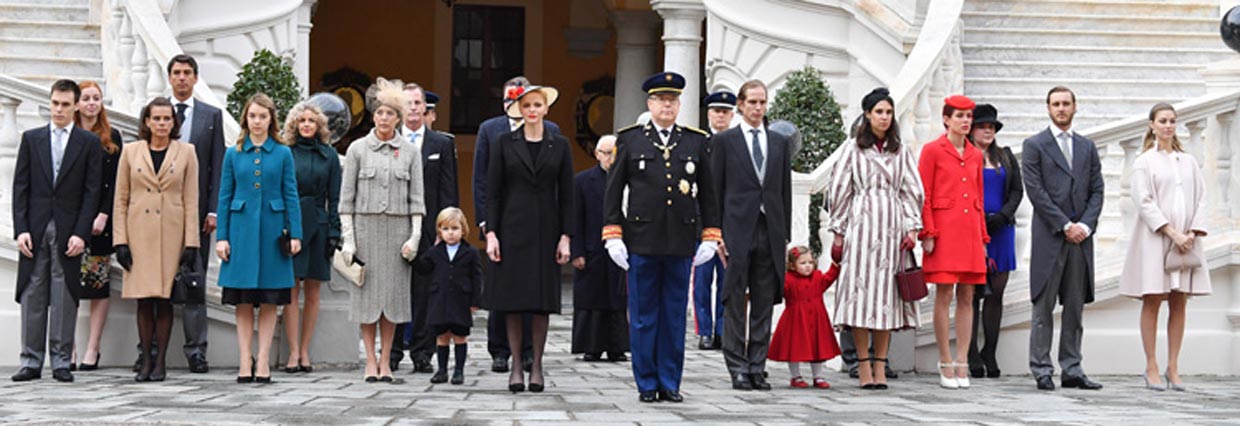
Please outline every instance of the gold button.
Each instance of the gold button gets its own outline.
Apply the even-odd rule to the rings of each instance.
[[[259,165],[257,164],[261,164],[261,159],[259,158],[255,158],[254,160],[254,164]]]
[[[667,205],[671,206],[673,203],[671,199],[668,199],[667,201]]]
[[[669,174],[666,174],[666,178],[670,180],[671,178],[672,180],[672,176],[669,172]]]
[[[667,192],[671,193],[672,191],[672,187],[670,186],[667,187]]]
[[[260,183],[256,183],[258,182],[254,183],[254,188],[256,189],[260,189],[261,187]]]
[[[671,168],[671,164],[670,162],[666,162],[665,165],[665,167],[670,169]]]
[[[261,171],[259,170],[255,170],[254,173],[255,176],[261,176]]]

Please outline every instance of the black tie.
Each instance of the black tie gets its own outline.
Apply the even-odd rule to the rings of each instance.
[[[670,135],[670,131],[665,129],[659,131],[662,136],[662,138],[666,140]]]
[[[184,116],[185,111],[188,107],[188,105],[184,103],[178,103],[175,105],[176,109],[176,115],[177,123],[184,123],[185,119],[185,114]]]
[[[753,159],[757,173],[761,174],[763,170],[764,158],[759,141],[760,134],[760,130],[756,129],[749,130],[752,135],[752,143]]]

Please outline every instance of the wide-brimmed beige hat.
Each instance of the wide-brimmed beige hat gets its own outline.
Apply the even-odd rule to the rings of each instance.
[[[513,101],[507,108],[507,115],[512,118],[523,118],[520,109],[520,99],[532,92],[541,92],[546,98],[548,108],[552,106],[558,98],[558,91],[555,87],[546,86],[533,85],[525,87],[518,87],[514,89],[519,91]]]

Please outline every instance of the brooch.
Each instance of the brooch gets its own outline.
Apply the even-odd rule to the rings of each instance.
[[[682,194],[687,195],[689,194],[691,188],[689,182],[683,179],[682,178],[679,182],[679,190],[680,190]]]

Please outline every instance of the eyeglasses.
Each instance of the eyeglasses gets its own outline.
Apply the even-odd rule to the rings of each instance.
[[[662,97],[652,96],[647,99],[653,101],[657,103],[672,104],[676,104],[680,102],[679,97]]]

